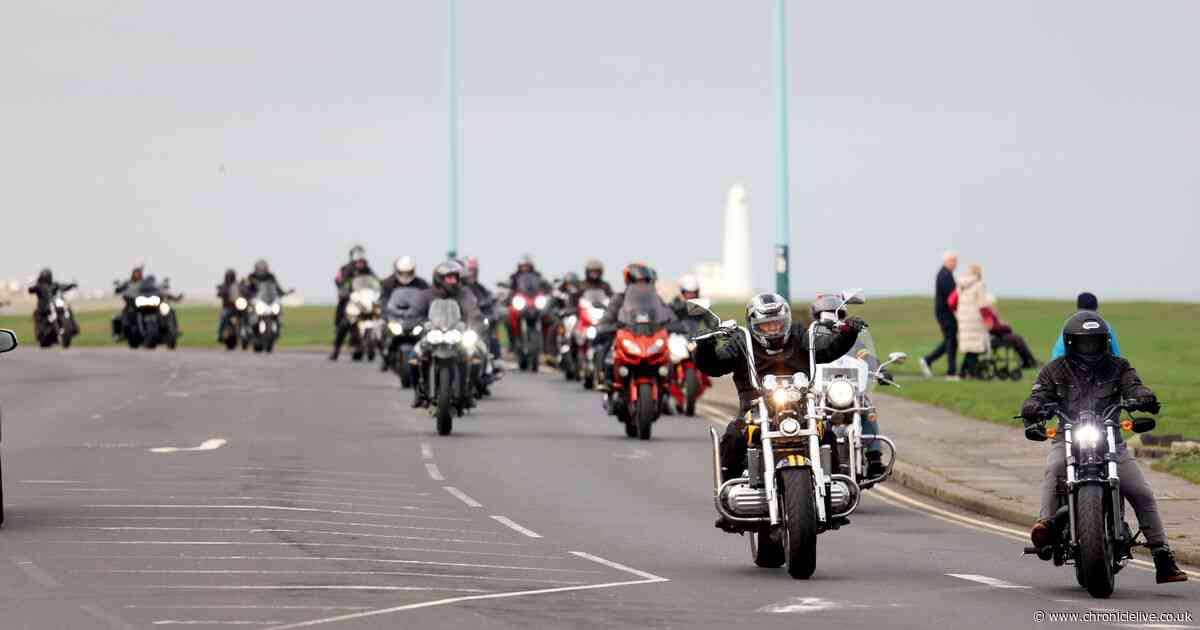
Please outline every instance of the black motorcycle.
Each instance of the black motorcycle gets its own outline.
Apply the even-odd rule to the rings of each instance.
[[[180,334],[176,314],[170,303],[182,300],[182,295],[172,295],[169,291],[169,280],[165,279],[161,284],[156,283],[153,276],[148,276],[141,281],[129,285],[121,295],[125,302],[125,309],[119,319],[116,334],[118,338],[126,341],[130,348],[144,347],[152,350],[160,344],[166,345],[170,349],[175,349]]]
[[[248,341],[256,353],[263,352],[271,353],[281,333],[282,327],[282,297],[291,291],[284,292],[273,282],[267,281],[258,283],[256,292],[249,300],[249,307],[246,311],[245,328]]]
[[[1058,421],[1057,427],[1047,429],[1044,422],[1026,428],[1026,438],[1041,442],[1062,432],[1067,456],[1065,481],[1056,488],[1058,507],[1053,520],[1052,544],[1045,547],[1026,547],[1024,552],[1053,562],[1055,566],[1074,564],[1077,582],[1095,598],[1108,598],[1115,588],[1115,576],[1132,558],[1132,548],[1141,544],[1124,519],[1124,505],[1118,472],[1116,432],[1123,429],[1141,433],[1153,430],[1157,421],[1150,417],[1134,418],[1120,422],[1120,411],[1135,408],[1135,401],[1127,400],[1110,406],[1101,414],[1083,410],[1072,419],[1055,406],[1050,410]]]
[[[45,306],[39,317],[35,317],[36,335],[39,346],[44,348],[52,346],[56,343],[61,343],[64,349],[70,347],[73,337],[79,334],[79,327],[70,305],[65,298],[63,288],[56,285],[55,289],[46,301]]]
[[[431,412],[436,419],[436,427],[439,435],[450,435],[454,416],[462,416],[473,403],[473,394],[470,385],[472,363],[478,361],[474,354],[479,345],[479,338],[476,332],[465,325],[458,303],[451,299],[439,299],[432,302],[429,309],[429,317],[419,349],[421,364],[426,370],[422,378],[427,393],[431,400]]]
[[[241,341],[244,350],[248,345],[248,337],[245,326],[247,311],[249,304],[244,286],[240,284],[233,284],[225,289],[227,295],[222,297],[224,302],[232,304],[231,312],[220,332],[221,343],[229,350],[234,350]]]

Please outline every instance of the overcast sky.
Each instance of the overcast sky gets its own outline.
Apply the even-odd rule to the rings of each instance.
[[[246,271],[256,256],[266,256],[283,281],[317,302],[334,298],[330,279],[351,245],[361,241],[380,272],[399,254],[412,254],[425,274],[446,249],[445,3],[435,0],[360,2],[240,1],[148,2],[10,2],[0,16],[0,190],[4,241],[0,277],[25,277],[50,264],[60,277],[104,287],[140,260],[182,289],[209,293],[227,265]],[[953,247],[984,267],[986,279],[998,295],[1067,296],[1087,287],[1103,296],[1200,299],[1194,244],[1200,207],[1200,2],[887,0],[852,2],[789,1],[794,295],[844,286],[865,286],[869,295],[929,293],[942,249]],[[771,255],[776,213],[770,0],[459,0],[462,251],[480,256],[486,279],[497,279],[526,250],[550,273],[578,267],[592,254],[616,269],[631,258],[644,258],[670,277],[720,256],[720,219],[727,189],[740,181],[750,191],[756,286],[773,287]]]

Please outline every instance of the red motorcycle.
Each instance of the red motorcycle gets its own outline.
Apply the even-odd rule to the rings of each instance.
[[[513,337],[513,347],[516,352],[520,371],[528,370],[535,373],[538,371],[539,362],[543,349],[543,312],[550,299],[543,293],[531,294],[522,292],[514,292],[509,301],[509,330]]]
[[[671,357],[672,371],[670,393],[675,402],[677,412],[690,416],[695,416],[696,402],[711,385],[710,378],[696,368],[692,355],[695,344],[689,340],[689,335],[673,333],[668,337],[668,345]]]
[[[610,407],[620,421],[624,422],[627,436],[648,440],[651,436],[651,427],[660,415],[663,395],[670,389],[670,362],[667,327],[671,314],[651,287],[635,286],[626,291],[624,304],[618,317],[620,328],[617,332],[613,348],[613,381],[610,396]]]

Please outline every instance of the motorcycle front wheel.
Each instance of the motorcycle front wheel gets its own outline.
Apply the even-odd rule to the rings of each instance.
[[[784,524],[783,529],[784,537],[783,543],[788,574],[797,579],[807,579],[815,572],[816,560],[817,514],[811,468],[786,468],[779,473],[779,480],[782,487]]]
[[[452,372],[450,366],[441,366],[437,372],[437,396],[436,425],[437,433],[442,436],[449,435],[452,430],[453,392]]]
[[[637,437],[642,440],[650,440],[652,424],[657,417],[659,410],[659,401],[653,395],[653,387],[649,384],[638,385],[638,399],[636,409]]]
[[[685,375],[684,387],[685,403],[685,407],[684,411],[685,415],[690,417],[695,415],[696,404],[699,393],[699,380],[695,368],[687,368]]]
[[[1082,567],[1081,571],[1084,584],[1091,596],[1097,598],[1108,598],[1114,590],[1113,557],[1108,515],[1105,510],[1104,499],[1105,489],[1098,485],[1085,485],[1080,487],[1076,497],[1076,524],[1078,539],[1078,557],[1075,562]]]

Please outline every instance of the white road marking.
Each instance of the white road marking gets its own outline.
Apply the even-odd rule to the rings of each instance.
[[[89,504],[81,507],[92,508],[121,508],[186,509],[239,510],[261,510],[335,514],[363,516],[374,516],[404,518],[417,518],[441,520],[467,521],[471,519],[458,517],[430,516],[405,514],[323,509],[272,505],[237,505],[215,504]],[[391,506],[400,509],[422,510],[415,507],[409,508],[398,506]]]
[[[62,559],[89,560],[143,560],[166,561],[248,561],[256,562],[271,561],[335,562],[339,563],[351,562],[411,565],[509,570],[534,571],[538,572],[591,574],[597,572],[587,570],[467,563],[374,558],[293,556],[268,556],[252,555],[230,556],[150,555],[138,555],[92,556],[56,556]],[[560,560],[561,556],[529,556],[533,558]]]
[[[642,577],[644,579],[598,584],[574,586],[469,596],[456,597],[342,615],[271,627],[269,630],[287,630],[365,618],[412,610],[427,608],[469,601],[510,598],[536,595],[602,589],[670,581],[669,580],[582,552],[572,551],[574,555],[623,571]]]
[[[323,547],[357,549],[377,551],[393,551],[495,556],[504,557],[545,559],[553,556],[462,550],[400,547],[376,545],[365,545],[346,543],[272,541],[268,542],[242,541],[172,541],[150,540],[121,541],[99,540],[38,540],[33,542],[42,544],[79,545],[117,545],[182,546],[284,546],[302,548],[312,548]]]
[[[296,473],[337,475],[356,476],[397,478],[395,473],[368,472],[350,471],[339,471],[319,469],[276,467],[237,466],[233,468],[237,470],[256,472],[273,472]]]
[[[72,480],[61,480],[47,479],[45,480],[19,480],[18,483],[29,484],[76,484],[83,483],[82,481]]]
[[[163,447],[157,447],[149,449],[150,452],[155,453],[193,452],[214,450],[226,444],[227,440],[223,438],[212,438],[202,442],[199,446],[193,447],[175,447],[171,446]]]
[[[492,515],[491,518],[517,532],[530,538],[542,538],[541,535],[523,526],[504,516],[498,515]]]
[[[497,535],[496,531],[427,527],[389,524],[336,521],[267,517],[239,517],[151,516],[79,516],[72,520],[129,521],[141,522],[146,521],[234,521],[268,523],[297,523],[378,528],[469,534]],[[88,526],[61,525],[52,527],[62,529],[138,529],[138,527],[106,526]]]
[[[433,459],[433,450],[431,445],[427,443],[421,443],[420,447],[423,459]]]
[[[622,452],[614,453],[613,457],[621,459],[635,460],[644,458],[650,455],[650,451],[643,449],[634,449],[633,451],[627,452]]]
[[[398,571],[366,571],[278,570],[197,570],[133,569],[127,570],[110,569],[106,570],[78,570],[71,573],[86,574],[140,574],[223,575],[362,575],[422,577],[462,580],[507,581],[529,583],[568,584],[581,584],[583,582],[526,578],[511,578],[462,574],[445,574]],[[369,609],[369,607],[345,607],[352,609]],[[162,606],[162,608],[180,608],[173,606]]]
[[[402,592],[427,592],[431,591],[469,593],[488,593],[492,592],[483,589],[381,585],[221,585],[197,584],[195,585],[144,585],[136,588],[147,590],[206,590],[229,591],[296,591],[315,590],[338,591],[379,591]]]
[[[103,621],[115,630],[137,630],[136,628],[119,617],[107,611],[98,605],[89,603],[80,605],[80,609]]]
[[[157,620],[152,622],[152,625],[158,626],[169,625],[202,625],[206,626],[217,625],[242,626],[263,626],[271,624],[279,624],[280,620]]]
[[[478,508],[483,507],[482,504],[455,487],[451,486],[443,486],[444,490],[470,507]]]
[[[836,602],[816,597],[801,597],[792,597],[787,600],[759,608],[754,612],[763,613],[775,613],[779,614],[819,612],[829,610],[852,608],[868,608],[864,605],[849,604],[842,602]]]
[[[945,575],[960,579],[980,583],[994,588],[1011,589],[1027,589],[1032,587],[1015,584],[1001,579],[975,574],[964,574],[948,573]]]
[[[13,555],[10,560],[23,572],[34,581],[46,588],[56,588],[60,586],[59,582],[44,570],[29,560],[21,556]]]
[[[352,506],[358,506],[370,508],[393,509],[426,510],[436,506],[438,502],[431,502],[419,505],[400,505],[384,503],[373,503],[354,501],[334,501],[318,500],[295,497],[230,496],[217,496],[205,495],[199,498],[206,498],[217,501],[243,500],[256,501],[263,503],[281,503],[285,502],[300,503],[307,503],[317,505]]]
[[[172,391],[170,392],[165,392],[165,396],[169,397],[178,398],[186,398],[190,397],[190,393],[182,391]]]
[[[55,526],[56,529],[111,531],[167,531],[190,532],[214,532],[248,534],[267,534],[278,533],[331,536],[343,536],[453,543],[498,545],[507,546],[523,546],[523,543],[517,543],[466,539],[400,535],[320,530],[312,530],[273,528],[254,528],[184,527],[86,527]]]
[[[250,609],[255,610],[259,609],[266,610],[366,610],[370,607],[362,606],[324,606],[314,605],[310,606],[300,605],[243,605],[239,604],[221,605],[217,604],[209,605],[149,605],[127,604],[122,607],[128,609],[167,610],[219,610]]]
[[[436,464],[432,463],[426,463],[425,466],[429,475],[432,480],[437,481],[444,481],[445,479],[439,470]]]

